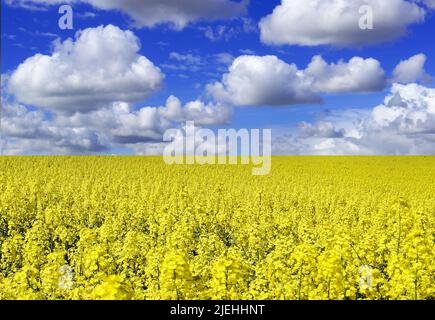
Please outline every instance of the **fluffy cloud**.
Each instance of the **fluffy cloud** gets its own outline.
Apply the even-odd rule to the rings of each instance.
[[[211,84],[207,87],[208,92],[217,100],[227,102],[237,106],[264,105],[283,105],[309,103],[320,102],[320,98],[311,90],[309,82],[294,64],[288,64],[274,56],[239,56],[231,65],[227,74],[223,75],[222,81]]]
[[[97,109],[115,101],[134,102],[141,101],[160,88],[164,76],[161,71],[147,58],[138,54],[140,43],[137,37],[131,31],[124,31],[111,25],[105,27],[90,28],[77,33],[75,41],[70,38],[62,43],[57,42],[51,55],[37,54],[27,59],[13,72],[8,81],[8,91],[13,94],[20,102],[57,111],[72,112],[76,111],[85,112]]]
[[[314,89],[319,92],[328,93],[368,92],[381,91],[386,86],[385,74],[379,62],[373,58],[365,59],[358,57],[354,57],[347,62],[341,61],[337,63],[333,63],[329,64],[319,56],[315,56],[305,71],[306,77],[312,77],[313,81]]]
[[[423,54],[418,54],[413,56],[406,60],[401,61],[396,67],[393,72],[393,81],[401,83],[409,83],[419,81],[425,83],[431,82],[431,78],[424,69],[424,66],[426,62],[427,57]]]
[[[276,7],[272,13],[261,20],[260,25],[262,41],[269,44],[314,46],[319,45],[331,45],[346,46],[378,43],[395,39],[406,34],[408,26],[415,23],[424,22],[425,10],[416,4],[403,0],[354,0],[350,1],[344,0],[282,0],[281,4]],[[374,28],[370,30],[359,29],[359,21],[363,15],[359,11],[361,7],[369,5],[373,11]],[[433,0],[426,0],[427,5]]]
[[[245,14],[248,1],[245,0],[237,2],[229,0],[185,0],[181,1],[177,0],[6,0],[7,4],[20,6],[30,8],[38,8],[49,5],[58,5],[68,3],[87,3],[98,9],[107,10],[118,10],[127,14],[134,22],[139,27],[152,27],[158,24],[166,23],[170,23],[177,29],[183,29],[188,23],[203,20],[211,20],[232,18]]]
[[[108,152],[114,148],[125,148],[136,151],[148,149],[156,150],[165,146],[162,142],[163,133],[170,128],[176,128],[186,121],[193,121],[200,126],[209,126],[228,123],[232,115],[232,109],[220,103],[205,103],[199,99],[184,104],[177,98],[171,95],[164,106],[148,106],[137,109],[133,108],[134,104],[144,99],[160,87],[164,74],[146,58],[138,54],[140,43],[134,34],[110,25],[106,27],[91,28],[77,33],[76,39],[56,43],[52,55],[36,55],[26,60],[13,72],[7,76],[2,76],[2,101],[5,107],[2,117],[2,145],[8,154],[19,154],[23,153],[42,154],[58,153],[64,154]],[[202,64],[196,56],[171,53],[171,59],[188,64]]]
[[[135,110],[128,103],[122,102],[86,113],[76,113],[68,115],[60,114],[51,114],[38,110],[31,110],[19,104],[2,100],[4,107],[4,112],[2,116],[2,132],[7,143],[5,149],[7,154],[24,153],[58,153],[62,154],[73,153],[92,153],[108,151],[116,146],[142,152],[146,149],[164,145],[162,141],[164,131],[170,128],[177,127],[186,121],[194,121],[196,125],[215,125],[228,123],[232,115],[231,109],[223,105],[205,104],[198,100],[188,102],[183,106],[178,98],[170,96],[164,106],[156,107],[145,107]]]
[[[222,80],[207,86],[207,91],[216,100],[232,104],[236,106],[287,105],[313,103],[318,103],[322,101],[320,94],[325,93],[333,93],[368,92],[382,90],[385,86],[386,81],[384,72],[377,60],[354,57],[348,62],[341,61],[335,64],[328,64],[319,56],[315,56],[305,70],[299,70],[296,65],[287,63],[274,56],[244,56],[237,57],[229,68],[229,72],[223,75]]]
[[[348,110],[338,115],[332,116],[318,123],[311,124],[303,123],[299,135],[284,135],[277,138],[274,146],[275,152],[281,153],[318,154],[395,154],[409,155],[416,154],[435,154],[435,89],[413,83],[408,85],[394,84],[389,95],[385,99],[384,103],[366,112]]]
[[[403,85],[395,84],[392,88],[391,95],[388,96],[383,104],[374,108],[372,115],[372,122],[369,127],[375,129],[391,129],[399,133],[412,135],[417,134],[435,134],[435,89],[429,88],[415,84]]]
[[[2,153],[11,154],[21,154],[26,153],[31,154],[54,153],[89,153],[106,151],[107,149],[101,136],[92,129],[84,127],[64,127],[53,121],[49,120],[43,112],[37,110],[32,111],[21,105],[14,103],[10,104],[2,100],[3,107],[2,122]]]
[[[188,121],[194,121],[196,125],[203,126],[225,124],[229,122],[232,116],[232,109],[222,104],[206,104],[199,100],[188,102],[183,108],[180,100],[173,96],[168,98],[165,107],[159,108],[159,114],[163,117],[172,121],[178,122],[180,123]]]

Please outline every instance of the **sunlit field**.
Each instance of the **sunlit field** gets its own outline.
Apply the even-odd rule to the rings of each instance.
[[[253,177],[250,166],[234,165],[206,166],[194,165],[166,166],[161,157],[1,157],[0,165],[0,299],[335,299],[435,299],[434,223],[435,219],[435,157],[273,157],[271,175]]]

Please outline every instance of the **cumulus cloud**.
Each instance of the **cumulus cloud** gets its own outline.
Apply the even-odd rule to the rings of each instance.
[[[11,75],[8,81],[8,91],[12,94],[22,103],[45,108],[56,111],[73,112],[78,111],[83,112],[92,111],[115,101],[136,102],[143,100],[160,88],[164,75],[152,62],[145,57],[138,54],[140,47],[139,39],[130,31],[124,31],[112,25],[91,28],[78,32],[75,40],[69,39],[63,42],[57,42],[51,55],[36,54],[23,62]]]
[[[45,6],[69,3],[86,3],[91,5],[97,9],[106,10],[118,10],[128,15],[138,27],[153,27],[158,24],[167,23],[171,24],[177,29],[183,29],[188,23],[203,20],[212,20],[233,18],[245,14],[248,0],[239,1],[225,0],[185,0],[181,1],[177,0],[6,0],[7,4],[30,8],[40,8]]]
[[[17,103],[12,103],[3,99],[4,111],[2,115],[2,133],[7,144],[4,151],[8,154],[23,153],[58,153],[62,154],[75,153],[95,153],[108,151],[112,148],[119,147],[142,151],[149,147],[163,146],[163,134],[167,129],[180,126],[184,121],[193,121],[198,125],[215,125],[228,123],[232,115],[231,109],[223,105],[213,104],[206,104],[199,100],[192,101],[183,105],[178,98],[170,96],[164,106],[156,107],[144,107],[136,110],[129,104],[124,102],[114,103],[109,106],[86,113],[77,112],[73,114],[53,114],[37,110],[31,110]]]
[[[418,54],[413,56],[406,60],[401,61],[396,67],[393,71],[393,81],[401,83],[410,83],[419,81],[424,83],[428,83],[431,81],[431,77],[427,74],[424,68],[427,59],[426,55],[422,54]]]
[[[383,90],[386,83],[384,70],[382,68],[379,61],[372,58],[366,59],[359,57],[354,57],[347,62],[341,61],[329,64],[320,56],[315,56],[305,71],[306,77],[313,77],[313,84],[316,91],[326,93],[370,92],[374,92]]]
[[[415,84],[403,85],[395,84],[392,88],[391,94],[385,99],[385,103],[373,109],[372,117],[373,123],[370,125],[375,129],[381,129],[388,128],[404,134],[435,134],[435,89],[429,88]]]
[[[406,34],[408,28],[411,24],[424,22],[425,10],[417,4],[403,0],[354,0],[350,1],[344,0],[282,0],[281,4],[277,6],[271,14],[263,18],[260,23],[261,37],[263,42],[276,45],[298,45],[307,46],[326,45],[349,46],[379,43],[396,39]],[[362,16],[360,8],[367,5],[372,8],[374,25],[374,29],[360,29],[359,22]],[[433,0],[426,0],[427,5]]]
[[[317,123],[311,124],[305,123],[301,124],[300,133],[296,135],[283,135],[275,139],[275,152],[281,153],[316,154],[389,154],[398,155],[435,154],[435,89],[413,83],[405,85],[399,84],[394,84],[389,95],[385,99],[384,103],[364,112],[351,109],[335,115]]]
[[[230,103],[237,106],[282,105],[309,103],[317,103],[321,101],[320,97],[311,90],[309,82],[294,64],[288,64],[274,56],[239,56],[232,64],[229,68],[229,72],[223,75],[221,82],[208,85],[207,90],[217,101],[222,101]]]
[[[194,121],[197,125],[201,126],[225,124],[229,122],[232,116],[232,109],[226,105],[220,104],[205,104],[202,100],[197,100],[186,103],[183,108],[181,102],[178,98],[172,96],[168,98],[165,107],[159,108],[159,114],[163,117],[172,121],[178,122],[180,123],[188,121]]]
[[[2,123],[2,153],[11,154],[16,154],[69,153],[90,153],[107,151],[108,149],[99,133],[87,127],[64,127],[53,121],[48,119],[44,112],[37,110],[30,110],[19,104],[2,101],[3,106]]]
[[[386,83],[384,71],[377,60],[354,57],[348,62],[341,61],[335,64],[329,64],[319,56],[315,56],[305,70],[301,70],[294,64],[289,64],[274,56],[254,56],[244,55],[235,59],[229,69],[228,73],[224,74],[221,81],[213,83],[207,86],[207,91],[215,100],[239,106],[253,106],[270,105],[275,106],[314,103],[322,103],[321,94],[330,93],[351,93],[381,91]]]

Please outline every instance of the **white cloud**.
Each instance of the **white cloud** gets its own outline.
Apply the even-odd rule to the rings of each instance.
[[[86,113],[76,113],[68,115],[60,114],[47,114],[39,110],[33,111],[19,104],[2,101],[5,107],[2,117],[2,133],[7,143],[5,150],[7,154],[26,153],[58,153],[62,154],[75,153],[94,153],[108,151],[114,147],[122,147],[134,150],[142,150],[164,144],[162,139],[164,131],[170,128],[177,127],[186,121],[193,121],[198,125],[215,125],[228,123],[232,115],[231,109],[223,105],[205,104],[198,100],[188,102],[183,106],[178,98],[170,96],[164,106],[156,107],[145,107],[135,110],[128,103],[122,102]]]
[[[317,103],[321,101],[320,97],[311,90],[309,82],[294,64],[288,64],[274,56],[239,56],[232,64],[229,68],[229,72],[223,75],[221,82],[217,82],[207,86],[207,91],[218,101],[226,102],[238,106],[284,105],[310,103]]]
[[[393,40],[406,34],[408,28],[411,24],[424,22],[425,10],[417,4],[402,0],[282,0],[281,4],[276,7],[272,13],[261,20],[260,25],[262,41],[269,44],[282,45],[301,45],[306,46],[327,45],[348,46],[370,44]],[[359,12],[360,7],[368,5],[373,9],[374,19],[374,28],[370,30],[359,29],[359,21],[362,16]]]
[[[430,133],[435,134],[435,89],[429,88],[415,84],[404,85],[394,84],[391,91],[391,95],[387,96],[383,104],[374,108],[372,115],[372,128],[379,129],[389,128],[405,134],[415,134]]]
[[[164,75],[152,62],[145,57],[138,54],[140,47],[139,39],[130,31],[124,31],[115,26],[109,25],[104,27],[91,28],[78,32],[75,40],[69,39],[62,43],[57,42],[51,55],[36,54],[26,60],[12,73],[8,83],[8,91],[16,96],[21,103],[42,107],[55,111],[73,112],[77,111],[85,112],[97,109],[103,106],[117,101],[136,102],[143,100],[160,88]]]
[[[185,0],[181,1],[177,0],[6,0],[7,4],[20,6],[30,8],[41,8],[41,6],[65,4],[66,3],[87,3],[98,9],[107,10],[118,10],[123,12],[129,16],[138,27],[153,27],[158,24],[167,23],[171,24],[177,29],[183,29],[188,23],[203,20],[208,20],[227,19],[239,16],[245,13],[248,2],[245,0],[238,2],[227,0]]]
[[[188,102],[183,108],[180,100],[172,95],[167,101],[165,107],[159,108],[159,114],[164,118],[181,123],[187,121],[194,121],[197,125],[201,126],[225,124],[229,122],[232,116],[232,109],[222,104],[206,104],[199,100]]]
[[[32,111],[21,105],[3,101],[4,111],[2,119],[3,135],[7,143],[5,150],[5,154],[40,153],[88,153],[107,152],[112,148],[120,147],[129,149],[141,154],[160,154],[165,145],[162,141],[162,135],[165,129],[180,126],[185,120],[193,120],[198,125],[226,124],[231,118],[231,110],[221,105],[205,104],[200,101],[193,101],[182,105],[181,101],[171,95],[164,106],[156,107],[145,107],[135,110],[127,103],[116,103],[109,107],[87,113],[76,113],[72,115],[54,114],[48,115],[41,111]],[[416,84],[394,84],[383,103],[369,110],[351,109],[338,112],[326,113],[322,120],[316,123],[301,122],[298,135],[283,135],[274,140],[274,153],[313,154],[435,154],[435,89]]]
[[[39,110],[31,111],[25,107],[15,103],[11,104],[2,100],[3,107],[2,122],[2,137],[4,140],[2,144],[5,154],[20,154],[27,153],[31,154],[54,153],[88,153],[101,152],[107,150],[102,137],[96,132],[89,128],[83,127],[63,127],[54,121],[48,120],[45,114]]]
[[[351,93],[380,91],[386,86],[385,74],[378,61],[374,59],[364,59],[356,56],[348,62],[341,61],[335,64],[327,64],[320,56],[316,56],[305,70],[299,70],[296,65],[287,63],[274,56],[249,56],[245,55],[236,58],[230,67],[228,73],[224,74],[220,82],[216,82],[207,86],[207,91],[215,100],[239,106],[286,105],[313,103],[318,103],[322,101],[320,95],[326,93]]]
[[[282,153],[315,154],[392,154],[396,155],[435,154],[435,89],[413,83],[408,85],[394,84],[389,95],[385,99],[384,103],[366,112],[348,110],[314,124],[301,123],[301,131],[297,136],[291,135],[284,135],[277,138],[274,146],[275,152]]]
[[[333,63],[329,64],[319,56],[315,56],[305,71],[306,75],[313,78],[315,91],[327,93],[366,92],[382,91],[385,86],[385,74],[379,62],[373,58],[365,59],[358,57],[354,57],[347,62],[341,61],[335,64]]]
[[[401,61],[396,67],[393,72],[393,81],[401,83],[410,83],[419,81],[425,83],[431,82],[431,77],[427,74],[424,68],[427,59],[426,55],[422,54],[418,54],[413,56],[406,60]]]
[[[199,125],[215,125],[228,123],[232,115],[230,108],[222,105],[205,104],[201,101],[195,100],[187,103],[183,106],[180,100],[174,96],[170,96],[167,100],[165,106],[155,107],[143,107],[134,111],[128,103],[116,103],[109,107],[94,111],[87,114],[79,113],[69,116],[60,116],[55,119],[60,126],[78,128],[82,127],[89,128],[93,128],[107,136],[109,141],[124,144],[130,144],[154,141],[161,141],[163,132],[168,129],[188,121],[194,121]]]

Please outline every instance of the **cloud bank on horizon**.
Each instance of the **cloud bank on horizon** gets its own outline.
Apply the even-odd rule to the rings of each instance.
[[[42,51],[34,51],[24,59],[2,71],[1,147],[4,154],[83,154],[124,152],[142,154],[159,154],[165,145],[162,141],[164,131],[190,121],[204,127],[227,126],[237,120],[239,127],[251,125],[241,115],[260,112],[268,121],[262,126],[277,126],[279,134],[274,137],[273,149],[275,154],[435,154],[435,90],[432,86],[435,61],[430,61],[435,51],[434,45],[425,47],[430,52],[422,52],[417,45],[411,55],[406,43],[413,26],[433,26],[434,1],[376,0],[347,1],[341,0],[283,0],[258,19],[258,31],[245,25],[253,21],[253,1],[211,0],[164,1],[110,0],[4,0],[10,10],[19,14],[33,10],[37,16],[41,9],[48,11],[63,3],[81,4],[110,15],[121,11],[133,29],[103,23],[79,29],[74,36],[62,40],[60,34]],[[187,50],[177,50],[182,42],[150,44],[141,31],[143,27],[156,36],[170,32],[180,34],[199,32],[207,44]],[[358,26],[360,15],[359,7],[370,4],[374,13],[374,30],[361,30]],[[288,121],[298,123],[296,128],[283,125],[280,111],[302,109],[299,117]],[[394,61],[377,56],[375,48],[384,44],[395,47]],[[177,81],[194,87],[185,95],[197,97],[181,99],[175,94]],[[231,37],[209,37],[204,31],[214,28],[233,32]],[[222,42],[227,50],[215,52],[210,49],[217,42]],[[150,99],[163,95],[167,101],[148,105]],[[16,35],[4,33],[1,41],[16,41]],[[319,118],[311,112],[317,105],[319,115],[326,108],[330,111]],[[352,101],[336,109],[331,101]],[[245,39],[243,49],[238,47],[238,37]],[[161,53],[167,46],[167,56],[163,58]],[[233,27],[239,22],[245,27]],[[373,105],[374,96],[380,101]],[[335,53],[330,54],[325,46]]]

